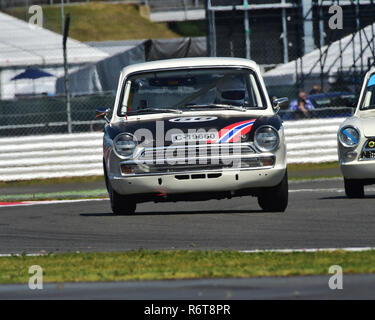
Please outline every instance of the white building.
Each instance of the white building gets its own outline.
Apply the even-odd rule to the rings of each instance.
[[[32,25],[8,15],[0,12],[0,99],[12,99],[18,94],[43,93],[54,95],[55,91],[55,83],[57,78],[64,74],[63,64],[62,35],[56,33],[40,27]],[[108,57],[109,54],[101,50],[97,49],[75,40],[69,38],[67,41],[68,62],[70,70],[89,64],[97,62]],[[37,67],[55,76],[31,80],[27,79],[11,81],[14,76],[24,71],[28,67]]]

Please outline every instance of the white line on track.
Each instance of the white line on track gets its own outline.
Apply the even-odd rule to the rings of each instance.
[[[30,201],[10,202],[0,202],[0,208],[3,207],[25,206],[37,205],[54,204],[73,203],[78,202],[82,202],[99,201],[108,200],[108,198],[95,198],[93,199],[84,199],[64,200],[55,200],[35,201]]]
[[[63,200],[57,200],[35,201],[31,201],[9,202],[0,202],[0,208],[3,207],[26,206],[36,205],[55,204],[74,203],[95,201],[99,201],[108,200],[108,198],[96,198],[92,199],[85,199]],[[307,189],[290,189],[289,192],[292,193],[344,193],[344,189],[340,188],[327,188],[323,189],[319,188],[313,189],[309,188]],[[366,191],[374,192],[375,188],[366,188]]]
[[[330,252],[339,250],[343,251],[352,252],[359,252],[375,250],[375,247],[348,247],[346,248],[315,248],[295,249],[279,249],[251,250],[239,250],[239,252],[246,253],[252,253],[273,252],[290,253],[297,252],[323,252],[325,251]]]
[[[336,188],[329,188],[323,189],[317,188],[319,189],[290,189],[289,192],[292,193],[301,193],[305,192],[308,193],[312,192],[323,193],[327,192],[328,193],[332,192],[337,193],[343,193],[344,191],[344,189]]]
[[[0,254],[0,258],[3,257],[8,257],[21,256],[36,257],[40,256],[44,256],[47,254],[39,253],[21,254],[15,254],[10,253],[6,254]]]
[[[325,193],[323,192],[332,193],[344,193],[345,191],[344,189],[340,188],[328,188],[324,189],[318,188],[316,189],[290,189],[289,192],[293,193],[306,192],[310,192]],[[370,191],[371,192],[375,191],[375,188],[366,188],[366,191]]]
[[[329,182],[342,181],[343,183],[343,178],[339,177],[334,177],[332,178],[322,178],[312,179],[308,179],[292,180],[288,181],[289,185],[294,184],[312,183],[319,182]]]

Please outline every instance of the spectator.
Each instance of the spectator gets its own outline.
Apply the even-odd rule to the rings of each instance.
[[[310,94],[310,95],[323,93],[322,87],[319,85],[315,84],[309,94]]]
[[[298,98],[291,101],[289,108],[290,111],[294,111],[293,119],[309,118],[312,116],[311,111],[315,109],[311,101],[307,98],[307,94],[305,92],[301,91]]]

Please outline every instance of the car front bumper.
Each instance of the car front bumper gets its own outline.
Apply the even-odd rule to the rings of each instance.
[[[357,161],[347,162],[342,162],[341,161],[340,166],[343,176],[347,179],[359,179],[363,180],[370,179],[375,179],[375,160],[355,160]]]
[[[145,194],[149,193],[164,194],[195,193],[193,192],[214,192],[233,191],[251,188],[272,187],[278,185],[284,177],[286,170],[285,166],[279,166],[270,169],[228,170],[213,172],[202,171],[186,172],[175,174],[152,175],[146,176],[133,176],[129,177],[119,176],[109,176],[110,183],[116,192],[126,195],[133,194]]]
[[[170,159],[166,159],[166,164],[157,165],[154,159],[144,161],[140,163],[134,160],[120,160],[113,151],[108,154],[107,168],[107,176],[111,185],[116,192],[123,195],[152,194],[176,194],[233,192],[246,189],[254,189],[277,186],[285,176],[287,163],[286,158],[286,149],[284,144],[280,144],[279,148],[274,152],[262,153],[257,151],[249,144],[242,144],[241,153],[220,154],[217,158],[213,153],[210,157],[189,157],[184,160],[194,160],[189,164],[169,164]],[[207,159],[208,162],[201,163],[198,159]],[[224,162],[230,159],[234,162]],[[234,159],[240,159],[239,163]]]

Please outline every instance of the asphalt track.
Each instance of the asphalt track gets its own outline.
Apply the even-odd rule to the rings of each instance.
[[[79,283],[45,284],[42,290],[30,290],[26,284],[14,285],[0,285],[0,300],[7,299],[103,299],[176,300],[184,299],[193,300],[217,300],[234,299],[238,300],[267,299],[360,299],[375,300],[375,275],[343,275],[343,289],[331,290],[328,285],[329,276],[282,277],[231,279],[170,280],[162,281],[109,282],[105,283]],[[165,306],[169,303],[152,301],[154,305]]]
[[[53,252],[92,251],[119,251],[142,248],[153,249],[237,249],[241,250],[264,249],[304,248],[375,247],[375,189],[372,185],[365,199],[347,199],[344,194],[342,180],[328,180],[324,181],[290,183],[290,202],[287,211],[283,213],[266,213],[259,209],[256,198],[246,197],[218,201],[166,203],[160,204],[148,203],[140,205],[135,216],[115,216],[111,214],[108,200],[7,207],[0,205],[0,254],[25,252],[34,253],[42,251]]]

